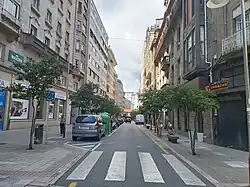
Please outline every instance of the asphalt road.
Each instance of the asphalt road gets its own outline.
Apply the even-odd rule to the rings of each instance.
[[[139,126],[136,126],[133,122],[132,124],[126,123],[121,126],[112,136],[104,138],[98,147],[91,151],[86,155],[61,178],[56,184],[57,186],[72,187],[150,187],[184,187],[188,186],[192,187],[197,186],[204,186],[211,187],[213,186],[198,173],[182,162],[174,155],[166,150],[161,149],[147,136],[141,131]]]

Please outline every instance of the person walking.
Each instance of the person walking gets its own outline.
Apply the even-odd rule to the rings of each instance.
[[[62,137],[63,135],[63,138],[65,138],[66,124],[66,120],[64,116],[65,115],[62,115],[60,121],[60,133]]]

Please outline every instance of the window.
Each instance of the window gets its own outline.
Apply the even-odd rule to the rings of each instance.
[[[59,115],[58,118],[61,119],[61,117],[65,112],[66,106],[66,102],[63,100],[59,100],[59,112],[58,110]]]
[[[32,5],[35,9],[39,10],[40,6],[40,0],[34,0],[32,1]]]
[[[37,28],[33,25],[31,25],[31,28],[30,33],[35,36],[37,36]]]
[[[76,29],[76,31],[81,32],[81,21],[77,20]]]
[[[69,33],[70,32],[66,31],[65,36],[65,41],[69,42]]]
[[[91,78],[92,72],[93,71],[89,68],[88,67],[89,71],[89,75]]]
[[[13,0],[7,0],[5,1],[4,2],[4,9],[8,11],[9,13],[17,19],[19,19],[20,8],[19,4],[18,4]]]
[[[204,27],[205,26],[200,26],[200,41],[201,53],[199,54],[204,55],[205,55],[205,43],[204,45],[205,40]]]
[[[79,51],[80,49],[80,40],[77,40],[76,43],[76,50]]]
[[[82,32],[86,33],[86,27],[83,23],[82,28]]]
[[[60,47],[56,46],[56,53],[60,54]]]
[[[43,117],[44,111],[43,113],[44,107],[44,101],[45,100],[41,99],[39,100],[38,101],[38,102],[36,114],[36,118],[38,119],[42,119]]]
[[[55,109],[55,101],[54,101],[50,103],[49,106],[49,111],[48,118],[50,119],[54,119]]]
[[[47,22],[52,23],[52,14],[48,9],[47,12],[46,21],[49,21]]]
[[[64,10],[63,9],[63,0],[60,0],[60,9]]]
[[[50,47],[50,39],[47,37],[45,37],[45,45],[49,47]]]
[[[68,9],[67,11],[67,17],[70,21],[71,19],[71,13]]]
[[[0,60],[3,61],[4,61],[5,57],[5,52],[6,46],[4,44],[0,43]]]
[[[181,42],[180,41],[181,39],[181,28],[182,27],[178,26],[177,31],[177,42]],[[178,43],[176,44],[179,45]]]
[[[81,14],[82,12],[82,2],[78,2],[78,13]]]
[[[58,22],[57,27],[57,33],[61,35],[62,33],[62,26],[60,22]]]
[[[74,85],[74,90],[78,90],[78,83],[75,82]]]
[[[97,119],[95,116],[78,116],[76,119],[76,123],[95,123]]]

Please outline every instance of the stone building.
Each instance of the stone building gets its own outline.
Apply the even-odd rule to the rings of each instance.
[[[0,0],[0,57],[0,79],[2,90],[1,96],[2,104],[0,110],[2,118],[0,128],[6,129],[8,113],[11,112],[11,117],[10,128],[22,128],[30,126],[32,110],[31,101],[18,98],[15,94],[11,95],[4,88],[17,81],[14,72],[11,67],[14,61],[24,62],[28,57],[38,61],[44,56],[52,55],[56,55],[61,63],[64,64],[63,75],[52,88],[56,95],[56,100],[48,105],[43,100],[39,105],[37,111],[37,123],[43,123],[48,114],[49,124],[58,124],[62,114],[66,113],[67,124],[69,123],[71,107],[67,96],[69,92],[75,92],[83,82],[84,78],[84,72],[81,72],[76,65],[76,61],[79,60],[79,64],[86,64],[83,58],[78,59],[74,50],[75,46],[75,19],[76,17],[75,12],[79,12],[80,6],[84,6],[84,2],[75,0],[34,0],[30,1],[12,0]],[[17,115],[11,111],[17,110],[22,111]],[[24,86],[29,83],[23,82]],[[87,12],[89,6],[86,4]],[[50,108],[47,114],[47,108]]]

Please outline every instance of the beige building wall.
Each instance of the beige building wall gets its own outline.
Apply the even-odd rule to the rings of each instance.
[[[67,121],[69,124],[71,107],[69,102],[67,102],[67,78],[69,78],[69,89],[72,93],[76,91],[81,83],[82,79],[78,74],[73,66],[72,58],[74,25],[76,6],[76,1],[62,1],[40,0],[40,4],[33,4],[34,1],[8,0],[0,0],[0,11],[1,15],[0,22],[0,74],[0,81],[5,83],[2,86],[6,87],[12,83],[17,81],[14,75],[14,71],[11,70],[12,62],[16,60],[23,62],[28,58],[32,58],[37,61],[41,60],[43,55],[47,53],[57,55],[59,60],[64,64],[63,75],[56,83],[51,90],[55,91],[56,95],[56,100],[48,106],[44,100],[38,109],[38,118],[37,123],[44,123],[47,114],[46,109],[50,107],[49,121],[49,125],[58,124],[62,113],[66,113]],[[21,102],[23,105],[23,115],[11,117],[11,129],[30,127],[32,110],[30,105],[30,101],[12,97],[7,91],[6,100],[6,105],[4,109],[4,129],[6,128],[8,112],[8,107],[13,106],[13,102]],[[14,3],[18,9],[12,13],[10,3]],[[68,73],[67,68],[70,63],[70,73],[68,77]],[[23,82],[24,85],[29,83]],[[69,35],[66,34],[67,31]]]

